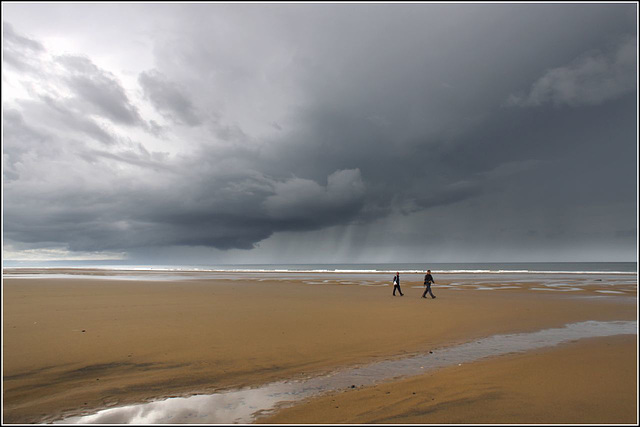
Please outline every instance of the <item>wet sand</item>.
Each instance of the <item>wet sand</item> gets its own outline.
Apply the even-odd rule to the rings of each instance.
[[[636,320],[636,297],[608,297],[585,290],[571,294],[513,289],[494,291],[456,290],[434,287],[438,300],[421,300],[422,290],[410,287],[420,283],[403,282],[404,297],[391,297],[391,287],[324,284],[308,284],[298,280],[274,280],[266,273],[261,279],[154,281],[79,278],[67,279],[13,279],[5,276],[3,286],[3,359],[4,423],[44,422],[113,406],[172,396],[204,393],[323,373],[340,367],[425,351],[499,333],[528,332],[585,320]],[[628,364],[604,360],[610,371],[628,369]],[[620,342],[616,354],[630,352]],[[586,372],[594,367],[580,364]]]
[[[637,335],[621,335],[613,337],[586,339],[555,347],[445,368],[413,378],[325,396],[281,410],[274,416],[259,419],[258,423],[287,424],[321,423],[326,424],[346,423],[361,424],[495,424],[499,423],[524,424],[637,424]]]

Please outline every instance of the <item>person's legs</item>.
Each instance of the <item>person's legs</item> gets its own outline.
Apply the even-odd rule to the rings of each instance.
[[[426,287],[424,293],[422,294],[422,298],[426,298],[427,292],[431,289],[428,287]]]
[[[396,290],[398,286],[396,285],[394,285],[393,292],[393,296],[396,296]]]
[[[429,285],[428,284],[427,290],[430,295],[431,295],[432,299],[436,298],[434,294],[433,294],[431,290],[431,286]],[[425,293],[426,295],[426,292]]]

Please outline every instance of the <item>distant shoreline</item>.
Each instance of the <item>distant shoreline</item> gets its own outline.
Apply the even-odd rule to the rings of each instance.
[[[289,265],[285,268],[281,268],[277,263],[270,268],[258,268],[251,265],[243,266],[214,267],[208,268],[204,267],[178,266],[173,267],[161,266],[78,266],[67,267],[57,266],[32,267],[26,266],[15,266],[3,267],[3,273],[11,276],[15,274],[50,274],[54,273],[69,274],[88,272],[93,272],[106,274],[135,273],[191,273],[304,273],[375,274],[394,274],[398,272],[406,274],[419,274],[424,273],[426,269],[408,268],[372,268],[368,269],[358,268],[296,268]],[[635,270],[622,269],[618,270],[588,269],[580,270],[563,270],[509,269],[463,269],[459,268],[445,269],[434,267],[429,269],[435,274],[547,274],[603,274],[626,275],[637,275],[637,263],[632,263],[605,263],[609,264],[624,264],[628,267],[633,264]],[[593,263],[583,263],[588,266]],[[540,263],[546,265],[550,263]]]

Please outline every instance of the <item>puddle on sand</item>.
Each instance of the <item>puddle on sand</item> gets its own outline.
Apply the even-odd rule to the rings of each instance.
[[[396,378],[422,374],[432,369],[469,362],[488,357],[552,346],[577,339],[625,334],[637,334],[637,321],[621,321],[609,322],[587,321],[567,325],[561,328],[548,329],[530,333],[497,335],[411,357],[380,362],[338,371],[329,375],[300,380],[275,382],[260,387],[234,390],[207,395],[198,395],[182,398],[174,398],[146,403],[102,410],[95,414],[68,418],[54,423],[67,424],[79,423],[84,424],[164,424],[173,423],[206,424],[251,423],[259,416],[271,412],[281,405],[291,404],[297,401],[331,391],[371,385]]]

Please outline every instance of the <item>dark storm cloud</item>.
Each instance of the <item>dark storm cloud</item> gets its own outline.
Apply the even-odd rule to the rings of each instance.
[[[458,202],[480,195],[482,192],[481,188],[478,184],[469,182],[457,182],[447,186],[435,194],[415,200],[415,203],[419,208],[426,209],[438,206],[444,206]]]
[[[60,139],[58,130],[34,125],[25,120],[18,111],[5,110],[5,200],[9,200],[4,209],[5,237],[10,241],[66,248],[73,251],[97,251],[172,245],[199,245],[223,249],[240,248],[247,249],[277,231],[318,229],[343,222],[355,217],[362,206],[363,184],[358,170],[340,170],[328,176],[325,184],[294,177],[276,179],[257,172],[256,153],[232,147],[226,150],[203,149],[191,156],[178,159],[167,158],[166,154],[148,151],[141,145],[113,146],[107,151],[71,138]],[[22,103],[22,108],[30,115],[35,114],[40,104]],[[66,122],[67,117],[53,117],[55,123]],[[76,124],[75,130],[82,130],[81,124]]]
[[[352,171],[341,171],[331,177],[326,187],[308,181],[302,185],[312,188],[314,197],[302,200],[291,200],[301,184],[294,178],[283,183],[248,177],[204,177],[208,185],[195,188],[188,182],[173,182],[167,187],[150,192],[150,183],[138,185],[110,178],[119,188],[104,189],[99,193],[90,193],[83,189],[84,183],[68,183],[66,190],[48,194],[40,190],[38,205],[27,200],[5,207],[5,233],[9,239],[25,242],[45,242],[68,245],[69,249],[87,251],[170,245],[193,245],[212,246],[222,249],[239,248],[250,249],[255,243],[268,237],[275,231],[316,229],[342,222],[356,215],[360,205],[356,197],[360,191],[357,173]],[[14,197],[8,185],[7,197]],[[199,177],[188,176],[195,181]],[[42,202],[46,206],[37,208]]]
[[[285,229],[307,229],[320,228],[327,225],[342,223],[347,219],[355,216],[362,207],[365,188],[358,169],[337,171],[328,176],[326,187],[320,185],[313,180],[293,178],[283,182],[274,183],[274,193],[265,200],[264,204],[269,217],[274,219],[283,225]]]
[[[154,70],[142,73],[139,75],[139,82],[145,94],[151,101],[157,110],[166,115],[175,123],[181,123],[193,126],[200,124],[201,122],[191,102],[180,86],[173,82],[168,81],[162,74]]]
[[[507,105],[516,106],[539,106],[546,103],[557,105],[565,104],[571,106],[595,105],[634,92],[636,87],[637,75],[636,71],[637,47],[635,37],[621,43],[609,52],[595,52],[581,56],[568,65],[549,70],[533,84],[529,94],[521,97],[513,95],[509,98]]]
[[[483,38],[473,38],[478,44],[477,51],[467,50],[472,45],[471,39],[449,42],[444,54],[427,47],[411,49],[412,40],[403,38],[403,29],[394,34],[413,55],[405,57],[399,72],[403,78],[380,84],[389,79],[382,66],[370,66],[366,72],[342,75],[336,85],[360,90],[353,97],[348,88],[344,100],[337,91],[326,91],[339,98],[333,99],[327,94],[320,95],[328,100],[305,117],[305,133],[285,151],[319,160],[310,167],[321,168],[323,164],[358,165],[365,179],[378,194],[387,193],[386,201],[416,198],[425,209],[476,196],[476,191],[463,191],[444,196],[452,184],[461,181],[473,182],[475,190],[484,186],[498,187],[483,174],[504,164],[538,159],[562,159],[554,178],[568,171],[581,177],[588,175],[588,183],[597,178],[602,183],[596,187],[633,185],[633,180],[622,183],[610,178],[610,167],[623,168],[627,177],[635,166],[630,157],[615,156],[622,163],[599,162],[605,173],[595,175],[579,165],[598,163],[593,154],[598,147],[609,146],[608,153],[628,153],[634,147],[633,94],[636,88],[629,46],[631,41],[613,45],[605,34],[595,45],[603,47],[599,54],[590,55],[594,41],[594,30],[576,23],[592,20],[601,11],[604,27],[613,29],[616,24],[615,12],[601,10],[592,15],[584,9],[579,11],[580,16],[570,16],[572,8],[560,8],[552,21],[565,20],[566,27],[551,27],[546,34],[521,40],[513,39],[535,24],[549,26],[533,7],[533,15],[517,14],[505,20],[497,20],[491,29],[481,26],[466,30],[469,36],[481,33]],[[599,111],[566,109],[516,113],[500,107],[514,87],[529,87],[549,70],[569,70],[567,79],[576,84],[573,104],[565,97],[565,104],[580,106],[602,103],[625,96],[623,104],[609,103]],[[540,172],[539,183],[552,195],[556,192],[548,171]],[[614,108],[626,113],[616,128],[610,121],[615,117]],[[298,140],[314,141],[300,150],[291,149]],[[554,46],[553,38],[568,40],[567,45]],[[617,35],[634,29],[620,25]],[[482,14],[477,17],[477,24],[485,23],[487,16]],[[290,159],[291,164],[309,166],[298,159]],[[355,79],[366,74],[365,84],[358,84]],[[433,63],[422,62],[421,57],[433,57]],[[577,45],[568,54],[563,52],[571,44]],[[434,74],[448,84],[437,84]],[[586,35],[587,42],[577,40],[580,34]],[[593,93],[583,90],[591,82]],[[362,100],[350,107],[356,95]],[[570,197],[561,203],[569,205],[574,201]],[[596,62],[595,71],[589,71],[591,62]],[[361,54],[360,45],[352,49]],[[374,63],[381,60],[372,53]],[[401,51],[398,44],[391,52]],[[377,118],[371,123],[365,123],[371,117]],[[563,53],[565,58],[557,58],[558,52]],[[562,85],[558,83],[550,86],[557,89]],[[539,70],[537,76],[530,70]]]
[[[397,237],[398,245],[418,243],[426,235],[439,242],[495,241],[495,247],[518,247],[523,238],[538,246],[633,243],[635,222],[636,37],[633,5],[445,5],[316,5],[208,5],[172,6],[171,25],[155,35],[155,65],[136,75],[142,94],[167,121],[154,127],[176,133],[170,141],[184,149],[173,155],[152,150],[143,141],[125,140],[119,128],[103,129],[83,109],[119,124],[152,127],[117,78],[85,57],[70,55],[55,60],[67,70],[59,79],[73,97],[60,99],[41,96],[5,112],[5,141],[9,145],[5,182],[5,236],[12,241],[63,246],[73,250],[93,251],[182,245],[248,249],[277,232],[302,232],[356,224],[364,230],[374,220],[383,231],[388,219],[399,215],[413,231]],[[52,156],[45,147],[53,145],[68,147]],[[429,222],[443,217],[435,232]]]

